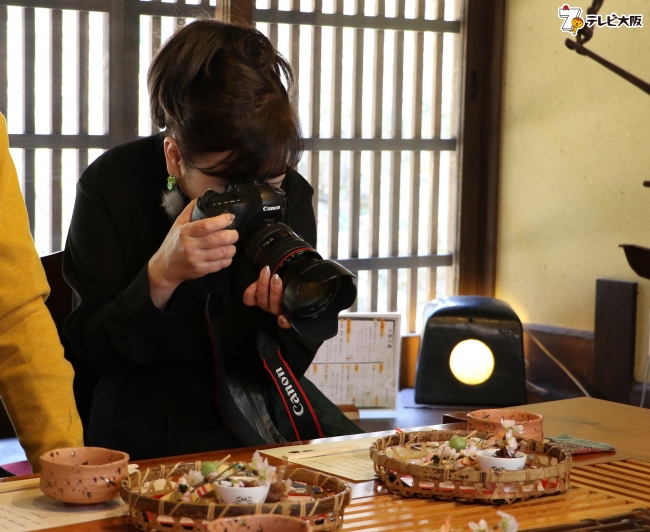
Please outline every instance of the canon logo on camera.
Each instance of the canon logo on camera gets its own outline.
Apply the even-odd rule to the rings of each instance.
[[[280,381],[284,387],[290,401],[294,404],[292,408],[295,415],[298,416],[302,416],[304,412],[304,408],[300,401],[299,397],[293,387],[289,382],[289,379],[285,375],[284,370],[280,367],[275,370],[277,374],[280,379]]]
[[[273,211],[278,210],[281,208],[278,204],[277,206],[264,206],[262,210],[265,211]]]

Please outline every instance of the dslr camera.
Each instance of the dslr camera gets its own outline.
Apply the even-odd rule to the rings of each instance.
[[[350,307],[355,301],[357,292],[353,274],[341,265],[331,260],[324,260],[321,255],[289,227],[289,207],[285,192],[262,181],[258,182],[253,179],[229,184],[226,193],[219,193],[209,190],[199,197],[192,214],[192,221],[228,213],[234,214],[235,218],[230,228],[236,229],[240,236],[237,246],[238,250],[258,271],[269,265],[272,274],[278,274],[283,284],[283,308],[293,328],[306,339],[314,341],[323,341],[337,335],[339,312]]]

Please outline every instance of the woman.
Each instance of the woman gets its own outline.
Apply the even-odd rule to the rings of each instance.
[[[314,357],[318,344],[299,337],[281,311],[282,282],[266,268],[259,273],[235,251],[239,233],[228,228],[234,219],[228,214],[191,222],[196,198],[208,189],[223,193],[229,183],[251,178],[284,189],[291,208],[291,227],[313,246],[317,237],[309,184],[291,168],[299,159],[301,142],[299,122],[288,95],[293,83],[290,67],[261,33],[248,28],[204,20],[192,23],[174,35],[153,60],[148,75],[152,119],[164,133],[118,146],[106,152],[87,168],[80,179],[64,257],[64,275],[74,292],[74,310],[66,322],[66,332],[78,353],[101,378],[93,399],[87,443],[124,450],[134,459],[199,452],[297,439],[297,432],[260,356],[259,340],[262,336],[278,347],[291,373],[300,379]],[[360,432],[305,378],[299,380],[310,401],[317,433],[300,434],[301,438]]]

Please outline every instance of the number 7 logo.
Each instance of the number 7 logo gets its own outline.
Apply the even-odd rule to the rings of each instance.
[[[558,9],[558,13],[559,17],[564,20],[560,29],[565,32],[569,32],[573,33],[574,29],[574,25],[572,21],[576,18],[580,17],[582,10],[581,8],[573,8],[566,4]]]

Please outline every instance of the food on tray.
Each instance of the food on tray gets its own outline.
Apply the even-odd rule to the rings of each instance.
[[[453,436],[448,442],[449,447],[457,451],[460,451],[466,448],[467,446],[468,439],[464,437],[460,436]]]
[[[423,465],[437,468],[460,469],[467,467],[472,467],[476,465],[476,454],[478,447],[482,440],[476,437],[460,438],[464,441],[461,443],[454,437],[448,441],[440,442],[432,442],[426,445],[419,446],[421,453],[426,453],[422,457],[409,460],[412,464]],[[413,445],[412,449],[417,448]]]
[[[208,479],[213,480],[221,476],[221,474],[228,470],[232,467],[232,464],[220,462],[207,461],[202,464],[200,471],[200,474],[204,477]]]
[[[404,497],[417,497],[492,503],[512,502],[565,492],[570,488],[569,474],[571,466],[571,456],[552,445],[538,441],[512,437],[519,429],[506,421],[500,434],[489,434],[443,430],[429,430],[389,435],[379,439],[370,446],[370,453],[377,475],[391,493]],[[482,453],[496,453],[500,447],[508,458],[491,458],[502,462],[484,467],[477,463]],[[525,460],[525,470],[519,470],[517,454]],[[509,451],[516,455],[513,460]]]
[[[522,432],[522,426],[516,425],[514,421],[502,419],[501,423],[504,430],[498,434],[483,438],[475,437],[476,430],[467,436],[454,436],[447,441],[416,445],[411,447],[427,454],[419,458],[411,459],[410,463],[440,468],[452,469],[456,470],[469,467],[481,470],[481,465],[477,459],[477,453],[481,452],[490,451],[489,455],[493,457],[519,459],[524,456],[525,444],[517,440],[513,435]],[[508,469],[506,466],[501,469]]]
[[[268,494],[265,502],[277,502],[289,498],[292,494],[292,482],[288,480],[279,480],[274,466],[269,465],[266,458],[262,459],[258,450],[254,452],[251,462],[226,462],[229,456],[218,462],[207,461],[201,464],[200,470],[191,470],[184,475],[172,478],[173,490],[164,494],[159,498],[175,502],[214,502],[220,499],[217,492],[222,487],[242,489],[240,500],[247,501],[246,488],[268,487]]]
[[[126,477],[121,487],[121,496],[129,508],[129,513],[134,526],[140,530],[204,530],[207,522],[219,517],[236,517],[244,519],[255,514],[265,514],[271,511],[277,514],[296,516],[311,524],[313,528],[333,530],[340,528],[344,509],[351,501],[351,486],[339,479],[322,473],[288,465],[278,466],[275,472],[275,482],[266,486],[237,488],[230,486],[221,486],[212,481],[207,481],[201,473],[202,462],[182,462],[174,465],[162,465],[138,471]],[[161,499],[172,492],[178,493],[177,485],[183,476],[190,489],[184,492],[199,496],[198,501],[190,502],[182,499],[176,502]],[[270,494],[273,486],[280,489],[275,491],[280,502],[273,502],[268,498],[256,501],[258,492],[265,491]],[[229,500],[225,497],[215,497],[214,492],[223,492],[240,492]],[[232,465],[228,457],[216,464]],[[241,476],[242,468],[237,475],[226,472],[223,481],[229,476]],[[202,483],[203,495],[200,487],[190,485],[196,481]],[[258,461],[254,459],[238,464],[244,465]],[[262,477],[258,468],[252,476]],[[248,497],[254,502],[247,502]]]

